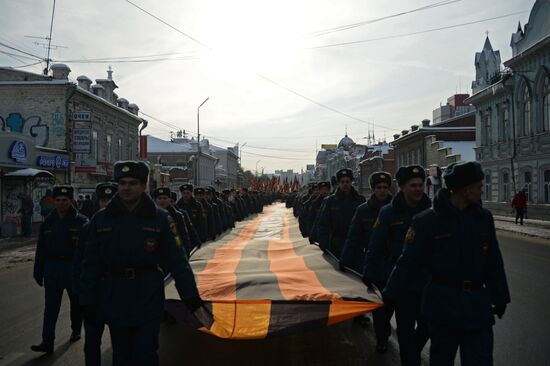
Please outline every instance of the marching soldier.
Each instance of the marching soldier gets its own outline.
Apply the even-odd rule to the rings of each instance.
[[[70,342],[74,342],[80,339],[82,321],[78,298],[74,293],[73,280],[73,267],[72,262],[80,240],[80,232],[89,219],[78,213],[72,204],[74,193],[73,186],[54,186],[53,191],[53,197],[55,201],[55,208],[46,218],[40,229],[36,250],[33,277],[38,285],[45,288],[45,305],[43,325],[42,340],[40,344],[31,346],[31,350],[36,352],[53,353],[55,336],[55,328],[61,305],[64,290],[67,291],[70,301],[70,312],[72,333],[70,337]]]
[[[194,195],[193,197],[194,188],[192,184],[182,184],[179,189],[182,195],[180,199],[177,203],[177,207],[181,210],[187,212],[190,217],[191,221],[197,232],[200,238],[201,242],[206,242],[207,238],[207,222],[205,216],[204,209],[201,203],[195,199]]]
[[[497,240],[493,218],[490,212],[480,206],[484,174],[478,162],[462,162],[449,165],[442,176],[447,186],[436,194],[433,207],[416,217],[406,236],[404,251],[399,259],[383,293],[386,302],[397,301],[408,289],[412,280],[418,277],[420,267],[427,268],[431,278],[425,290],[422,312],[429,324],[431,342],[430,353],[430,365],[453,365],[457,350],[460,346],[461,365],[492,365],[494,314],[502,318],[510,298],[502,257]]]
[[[321,182],[317,184],[318,190],[318,194],[316,198],[308,205],[308,213],[305,222],[305,230],[310,239],[311,242],[315,242],[316,238],[317,238],[316,233],[315,223],[321,211],[323,202],[325,198],[330,194],[330,182]]]
[[[381,207],[389,203],[392,198],[390,191],[392,176],[386,172],[379,171],[371,174],[369,178],[369,182],[373,193],[368,201],[358,206],[352,219],[340,261],[341,268],[347,267],[359,273],[363,272],[364,261],[373,226]]]
[[[303,203],[301,208],[299,218],[298,216],[299,229],[303,237],[309,237],[309,231],[307,227],[307,220],[309,219],[310,207],[311,203],[316,200],[319,196],[319,188],[316,183],[312,188],[311,194],[308,197]]]
[[[166,210],[170,215],[176,226],[179,235],[178,236],[181,240],[181,242],[177,242],[178,245],[183,245],[188,258],[192,249],[191,246],[191,235],[185,223],[184,214],[180,211],[175,208],[171,203],[171,192],[169,188],[163,187],[159,187],[153,191],[153,198],[157,206]]]
[[[207,222],[207,240],[215,240],[218,232],[218,223],[212,204],[208,202],[205,196],[205,189],[201,187],[194,187],[194,195],[197,201],[200,202],[204,210],[203,212],[205,221]]]
[[[105,325],[102,319],[98,318],[94,323],[84,318],[85,342],[84,346],[85,362],[86,366],[97,366],[101,365],[101,343]],[[80,296],[80,280],[82,261],[85,252],[86,242],[89,231],[89,222],[82,229],[80,243],[76,251],[74,261],[74,289],[76,296]],[[118,184],[111,182],[100,183],[96,186],[95,195],[96,198],[94,204],[95,209],[94,213],[105,208],[118,189]]]
[[[113,353],[113,365],[158,365],[158,339],[161,317],[164,306],[164,276],[160,267],[170,272],[175,281],[176,288],[181,298],[193,313],[202,306],[193,274],[182,247],[177,244],[180,239],[174,222],[165,210],[157,208],[151,198],[145,193],[147,185],[149,170],[145,163],[133,161],[120,161],[114,165],[114,178],[118,185],[118,192],[108,204],[106,208],[95,215],[90,224],[82,269],[80,301],[85,310],[86,318],[92,322],[97,319],[100,311],[110,330]]]
[[[325,198],[323,210],[320,215],[318,226],[318,238],[321,249],[330,251],[335,257],[339,259],[342,251],[352,217],[357,207],[365,201],[365,198],[358,193],[352,186],[353,174],[350,169],[345,168],[339,170],[336,174],[338,187],[335,193]]]
[[[405,167],[400,167],[395,175],[400,190],[390,203],[381,208],[377,219],[374,224],[365,262],[364,276],[363,280],[369,286],[373,283],[380,288],[384,287],[397,260],[401,254],[406,233],[415,215],[430,207],[431,203],[424,191],[425,170],[422,166],[413,165]],[[377,340],[377,351],[384,352],[387,348],[387,340],[391,333],[390,320],[395,310],[396,314],[397,333],[402,365],[412,365],[419,366],[421,361],[420,354],[428,338],[428,331],[425,323],[420,316],[420,309],[422,290],[427,281],[427,274],[419,273],[399,301],[386,304],[373,319]]]
[[[190,238],[190,252],[195,248],[200,248],[201,244],[201,241],[197,231],[192,222],[188,213],[184,210],[176,206],[177,198],[177,193],[171,190],[170,195],[170,205],[174,207],[177,210],[182,213],[184,221],[185,228],[189,234]]]

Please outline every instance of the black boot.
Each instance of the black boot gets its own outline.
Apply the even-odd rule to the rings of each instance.
[[[32,351],[37,352],[42,352],[48,354],[48,355],[53,353],[53,344],[42,342],[41,344],[37,345],[33,345],[30,347]]]

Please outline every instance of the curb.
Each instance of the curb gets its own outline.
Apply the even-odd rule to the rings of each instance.
[[[0,239],[0,253],[10,250],[11,250],[31,245],[36,243],[38,239],[37,237],[28,237],[30,238],[26,238],[23,240],[17,240],[17,238],[10,238]]]

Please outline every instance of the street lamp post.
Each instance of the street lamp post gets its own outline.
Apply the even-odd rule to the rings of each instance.
[[[200,141],[200,108],[209,100],[209,96],[197,107],[197,159],[195,167],[196,170],[195,175],[195,181],[196,179],[195,185],[198,186],[200,181],[200,156],[201,152]]]

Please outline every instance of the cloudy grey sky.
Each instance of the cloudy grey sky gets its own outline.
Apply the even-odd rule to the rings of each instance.
[[[482,49],[487,30],[494,49],[500,50],[503,62],[511,57],[509,41],[519,22],[526,23],[534,0],[338,0],[281,0],[277,1],[249,0],[218,1],[210,0],[130,0],[136,5],[161,19],[165,24],[125,0],[57,0],[52,44],[66,46],[52,51],[51,58],[68,64],[72,70],[71,77],[86,75],[92,79],[105,78],[107,66],[112,65],[118,95],[136,103],[143,112],[166,123],[146,117],[150,122],[145,132],[166,140],[177,127],[196,134],[196,107],[207,97],[211,98],[201,109],[201,131],[211,142],[223,147],[246,142],[241,159],[246,169],[264,168],[267,173],[279,168],[299,170],[314,161],[316,149],[323,143],[336,143],[347,132],[357,142],[365,142],[369,122],[375,123],[375,137],[391,139],[393,134],[431,116],[432,110],[457,91],[469,92],[474,75],[474,54]],[[49,29],[53,0],[0,0],[3,17],[0,41],[39,56],[45,56],[45,49],[26,36],[47,36]],[[317,32],[385,17],[438,3],[440,6],[338,31]],[[19,66],[34,62],[30,59],[0,54],[0,66]],[[459,27],[412,35],[406,34],[500,17],[504,17]],[[40,73],[44,65],[35,65],[24,69]],[[356,41],[367,41],[328,47],[318,47]]]

